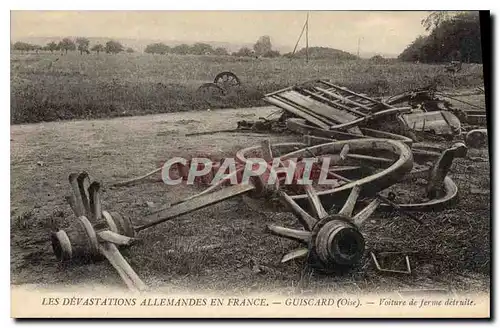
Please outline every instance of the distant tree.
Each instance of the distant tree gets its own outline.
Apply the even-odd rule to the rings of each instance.
[[[105,46],[105,52],[108,53],[116,54],[121,52],[125,50],[124,49],[123,45],[119,42],[112,40],[110,41],[108,41]]]
[[[337,49],[326,47],[309,47],[308,49],[304,48],[301,49],[294,54],[289,56],[296,58],[304,58],[309,57],[309,59],[319,59],[344,60],[353,60],[358,59],[358,57],[350,53]]]
[[[60,50],[65,52],[66,54],[68,51],[72,51],[76,50],[76,44],[69,38],[65,38],[59,42],[58,47]]]
[[[25,52],[30,51],[35,49],[35,46],[31,44],[23,42],[17,42],[12,45],[13,50],[14,50],[23,51],[21,52],[27,51]]]
[[[32,49],[35,50],[36,53],[39,53],[40,49],[41,51],[43,47],[39,45],[33,45]]]
[[[147,45],[144,51],[145,53],[158,54],[165,54],[170,52],[171,50],[171,48],[163,43],[155,43]]]
[[[197,55],[203,55],[212,54],[214,50],[213,49],[211,45],[204,43],[194,43],[190,48],[190,54]]]
[[[377,55],[372,56],[369,60],[374,63],[378,64],[382,64],[387,62],[387,60],[382,56],[377,54]]]
[[[126,47],[126,52],[129,53],[134,53],[135,51],[133,48],[129,47],[127,49]]]
[[[249,57],[253,55],[253,51],[247,47],[243,47],[238,50],[238,51],[233,53],[232,55],[234,56],[241,57]]]
[[[427,37],[425,36],[418,36],[399,56],[398,58],[404,61],[410,61],[414,62],[421,61],[421,57],[423,48],[427,41]]]
[[[48,43],[46,46],[46,50],[50,51],[52,53],[55,51],[59,50],[58,45],[57,43],[56,45],[56,43],[52,41],[53,42]]]
[[[213,52],[214,55],[219,55],[221,56],[228,55],[228,53],[227,49],[226,49],[222,47],[218,47],[214,49]]]
[[[427,36],[420,36],[415,40],[399,55],[398,59],[405,61],[436,62],[447,62],[451,60],[462,60],[467,62],[482,63],[481,35],[479,17],[478,12],[460,12],[451,17],[447,16],[440,16],[442,12],[437,12],[435,16],[428,16],[431,23],[423,21],[424,26],[433,26],[431,33]]]
[[[275,58],[280,56],[280,55],[279,51],[273,50],[269,50],[271,51],[268,51],[263,54],[262,53],[262,57],[271,58]]]
[[[253,48],[257,56],[260,56],[268,52],[272,51],[272,47],[271,40],[269,36],[261,36],[254,45]]]
[[[190,46],[186,44],[180,44],[182,45],[178,45],[172,48],[172,53],[173,53],[181,55],[185,55],[189,53],[190,53]]]
[[[90,43],[89,39],[88,39],[84,37],[79,37],[77,38],[76,39],[77,48],[80,52],[80,54],[83,54],[83,52],[88,53],[89,43]]]
[[[104,47],[101,43],[95,45],[89,50],[93,51],[98,53],[96,54],[98,54],[103,51],[104,51]]]
[[[448,11],[434,11],[421,21],[421,23],[424,27],[426,31],[430,31],[434,29],[440,25],[442,23],[452,18],[455,13]]]

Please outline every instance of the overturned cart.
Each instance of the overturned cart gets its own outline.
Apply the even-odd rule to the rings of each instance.
[[[202,192],[176,204],[166,206],[139,220],[129,218],[125,214],[102,208],[100,197],[100,182],[91,182],[87,173],[73,174],[68,178],[73,192],[67,199],[75,215],[74,223],[67,229],[53,232],[51,236],[53,250],[58,259],[67,262],[91,262],[106,258],[131,290],[143,290],[146,286],[122,256],[118,248],[132,246],[140,237],[147,238],[146,232],[150,228],[167,221],[222,201],[242,195],[266,203],[275,203],[277,209],[291,211],[304,228],[300,230],[274,225],[268,226],[269,231],[278,236],[299,241],[303,246],[284,255],[282,262],[305,256],[311,266],[322,271],[331,272],[338,269],[352,266],[359,262],[365,251],[365,243],[362,231],[363,222],[379,208],[401,209],[401,205],[384,196],[381,192],[411,174],[414,166],[413,154],[406,144],[397,140],[369,138],[351,140],[320,142],[316,145],[301,143],[291,143],[271,145],[265,141],[259,146],[242,149],[236,155],[236,160],[242,165],[239,169]],[[309,159],[314,159],[316,172],[323,174],[333,182],[326,185],[318,184],[318,177],[312,176],[312,184],[299,184],[296,179],[287,184],[286,177],[279,175],[271,184],[264,174],[252,176],[247,183],[228,184],[233,174],[241,180],[241,172],[251,158],[263,158],[268,164],[269,171],[275,161],[279,166],[296,157],[298,166],[306,165]],[[443,194],[448,195],[446,188],[446,174],[452,159],[464,149],[460,144],[440,156],[433,166],[419,173],[429,179],[428,188],[439,198]]]
[[[283,109],[290,118],[302,118],[311,126],[327,131],[335,131],[347,133],[347,137],[372,136],[382,138],[390,138],[404,140],[409,137],[413,140],[417,139],[416,134],[428,134],[452,137],[460,134],[461,130],[460,120],[451,111],[441,110],[430,112],[409,104],[405,107],[397,106],[411,97],[398,97],[384,101],[373,98],[367,95],[356,92],[327,80],[315,80],[283,89],[267,94],[263,99],[271,104]]]

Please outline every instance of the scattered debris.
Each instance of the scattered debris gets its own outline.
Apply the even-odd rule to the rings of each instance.
[[[442,148],[418,142],[416,138],[457,138],[476,114],[455,109],[449,102],[438,97],[439,93],[432,86],[380,100],[353,91],[325,80],[317,80],[266,94],[263,99],[283,110],[278,118],[261,117],[255,121],[240,120],[235,129],[191,133],[187,136],[224,132],[282,133],[288,131],[304,135],[304,142],[272,144],[266,139],[260,145],[241,149],[234,155],[237,162],[245,167],[249,158],[261,157],[270,164],[277,159],[281,164],[292,158],[298,158],[297,167],[303,168],[306,158],[315,158],[319,162],[312,166],[313,185],[296,183],[301,174],[295,176],[292,184],[280,184],[267,184],[261,175],[252,177],[250,184],[228,184],[230,175],[199,193],[176,203],[161,206],[149,201],[145,203],[152,213],[141,219],[144,224],[137,226],[116,212],[103,211],[100,200],[100,183],[90,181],[87,173],[71,174],[69,179],[73,194],[66,198],[77,219],[65,230],[59,230],[51,235],[53,251],[58,259],[71,262],[97,260],[105,256],[130,289],[143,290],[145,285],[121,255],[117,247],[129,247],[135,243],[140,232],[165,222],[228,199],[242,195],[255,201],[265,203],[277,211],[288,211],[294,214],[303,229],[294,229],[276,225],[268,225],[269,232],[277,236],[298,241],[302,245],[282,256],[281,263],[305,257],[310,267],[330,273],[356,265],[364,255],[365,240],[361,230],[364,222],[377,210],[397,211],[399,217],[407,216],[422,225],[424,216],[417,217],[409,211],[429,212],[442,210],[452,204],[458,194],[458,187],[448,175],[454,158],[467,158],[467,147],[483,147],[487,141],[487,129],[474,129],[465,134],[465,142]],[[374,252],[369,252],[378,271],[408,274],[412,273],[408,252],[380,252],[377,257]],[[221,72],[213,82],[203,84],[198,91],[223,96],[229,88],[242,84],[232,72]],[[424,199],[413,203],[397,202],[396,193],[389,188],[401,183],[410,183],[423,186]],[[114,184],[113,186],[128,186],[159,172],[160,167],[142,176]],[[392,264],[404,263],[405,269],[388,268],[386,264],[397,254],[405,256]],[[252,272],[263,273],[275,270],[253,261]],[[322,173],[335,182],[325,188],[316,181]],[[488,194],[487,190],[471,189],[472,194]],[[328,158],[330,165],[325,171],[321,164]],[[209,173],[199,181],[208,181],[213,172]],[[387,197],[380,193],[386,189],[390,190]],[[178,168],[180,176],[184,178],[182,168]],[[486,123],[478,119],[478,124]],[[403,107],[394,106],[405,103]],[[241,178],[237,170],[237,179]]]
[[[398,273],[407,274],[411,274],[412,272],[409,257],[408,255],[404,255],[404,260],[406,268],[405,270],[382,268],[376,256],[373,252],[370,252],[370,254],[376,267],[378,271],[383,272]],[[403,254],[407,254],[404,252],[382,252],[384,253],[379,253],[379,256],[385,257],[390,256]]]

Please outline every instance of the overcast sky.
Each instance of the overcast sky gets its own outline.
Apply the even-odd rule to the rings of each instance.
[[[143,39],[176,40],[189,42],[206,41],[218,41],[236,43],[254,43],[261,35],[269,35],[273,43],[293,48],[296,42],[306,18],[306,12],[293,11],[193,11],[17,11],[11,11],[11,36],[13,40],[28,37],[56,37],[75,36]],[[379,11],[311,11],[309,15],[309,46],[326,46],[356,53],[359,39],[361,52],[399,53],[419,35],[426,33],[420,22],[429,12],[417,11],[410,12],[400,11],[387,12]],[[299,48],[305,45],[303,40]]]

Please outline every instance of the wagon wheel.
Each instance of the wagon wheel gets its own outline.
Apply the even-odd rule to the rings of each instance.
[[[285,186],[281,186],[278,192],[279,199],[282,203],[286,204],[304,228],[300,230],[273,225],[267,226],[271,233],[278,236],[298,241],[304,245],[284,255],[281,261],[286,262],[296,258],[307,257],[310,266],[325,272],[330,272],[357,264],[363,256],[365,245],[364,238],[360,231],[362,224],[377,208],[382,203],[381,198],[377,197],[354,215],[353,214],[358,198],[364,194],[374,196],[379,191],[386,188],[387,184],[396,182],[401,176],[410,171],[413,165],[411,153],[408,147],[401,142],[379,139],[336,141],[309,147],[298,144],[303,148],[279,157],[279,152],[290,148],[294,144],[283,144],[272,146],[267,142],[263,142],[260,148],[261,155],[268,162],[277,160],[272,156],[276,154],[280,163],[289,158],[296,158],[307,155],[315,157],[328,155],[332,158],[338,156],[334,165],[328,167],[328,173],[339,181],[331,188],[318,192],[314,186],[307,184],[302,186],[302,194],[290,195],[284,191]],[[371,171],[355,180],[345,177],[345,173],[363,171],[362,165],[359,161],[374,162],[378,167],[383,161],[388,167],[378,171]],[[249,153],[258,149],[254,147],[240,152],[236,157],[241,161],[246,163]],[[361,150],[370,148],[377,153],[388,155],[385,157],[379,157],[360,154]],[[328,209],[332,203],[338,204],[340,199],[345,200],[340,210]],[[349,165],[349,159],[357,160],[359,165]],[[347,198],[338,197],[347,192]]]
[[[314,188],[306,184],[305,189],[312,210],[306,211],[285,193],[281,192],[281,199],[289,205],[293,213],[304,228],[304,230],[292,229],[275,225],[269,225],[268,228],[273,235],[301,242],[302,246],[289,252],[282,257],[282,263],[295,259],[304,257],[308,257],[308,264],[312,267],[325,272],[329,272],[356,265],[362,257],[365,249],[365,240],[359,229],[363,223],[376,209],[381,202],[377,197],[353,216],[353,211],[361,191],[359,185],[354,186],[351,190],[350,194],[342,208],[337,214],[330,214],[323,206]]]
[[[214,79],[214,83],[219,86],[225,90],[227,90],[233,87],[241,85],[239,78],[233,73],[228,71],[227,72],[223,72],[218,74]]]
[[[208,100],[216,98],[221,97],[224,95],[224,89],[222,88],[218,85],[214,83],[205,83],[198,88],[197,92],[204,100]]]
[[[402,142],[388,139],[370,139],[369,138],[328,142],[308,147],[302,143],[288,143],[272,145],[267,147],[257,146],[242,149],[236,155],[236,159],[244,164],[257,153],[261,153],[262,158],[269,162],[274,160],[273,155],[282,163],[294,158],[307,158],[316,157],[322,164],[327,159],[331,160],[327,169],[326,176],[332,183],[320,186],[316,186],[318,197],[326,208],[338,207],[343,205],[353,187],[357,185],[361,187],[363,196],[370,197],[398,182],[406,173],[410,172],[413,166],[413,157],[410,148]],[[297,190],[295,185],[289,186],[281,184],[281,190],[289,194],[292,199],[303,208],[309,208],[308,194]],[[299,149],[290,152],[292,148]]]

